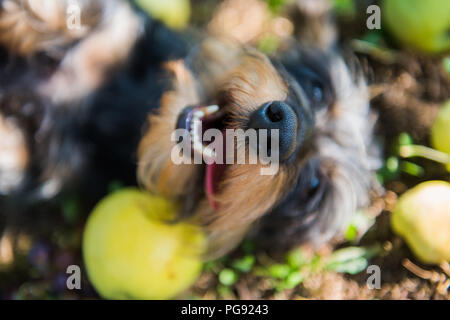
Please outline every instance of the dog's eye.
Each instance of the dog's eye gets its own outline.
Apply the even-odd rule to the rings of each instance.
[[[319,108],[325,105],[326,103],[326,94],[324,85],[320,80],[313,78],[307,78],[302,81],[302,87],[305,92],[309,98],[311,102],[311,103],[314,107]]]
[[[320,109],[324,108],[332,103],[334,97],[332,83],[325,63],[322,67],[321,62],[317,62],[313,59],[306,58],[301,61],[288,59],[283,63],[283,67],[287,70],[304,92],[313,109]]]
[[[324,97],[324,89],[322,84],[318,81],[313,80],[311,83],[311,97],[314,101],[318,103],[323,101]]]
[[[303,67],[298,70],[297,76],[297,80],[299,81],[302,88],[305,92],[309,98],[314,106],[319,107],[323,105],[326,99],[325,85],[321,80],[318,74],[309,68],[307,67]]]

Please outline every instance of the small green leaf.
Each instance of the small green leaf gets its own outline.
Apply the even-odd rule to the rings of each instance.
[[[288,265],[292,268],[298,268],[307,263],[307,260],[303,251],[299,248],[297,249],[292,250],[287,254],[286,258]]]
[[[387,163],[385,163],[385,164],[382,168],[378,170],[377,175],[377,177],[380,183],[383,184],[386,182],[394,180],[398,178],[400,173],[400,170],[394,171],[390,171],[387,167]],[[391,169],[393,164],[391,163],[391,165],[390,163]]]
[[[331,264],[344,263],[350,260],[358,259],[359,258],[364,257],[367,252],[367,249],[360,247],[345,247],[347,248],[340,249],[332,253],[330,257],[329,257],[327,261],[327,265]]]
[[[402,161],[401,164],[401,170],[406,173],[410,174],[410,175],[418,177],[423,176],[425,172],[424,168],[414,163],[407,161]]]
[[[443,66],[445,71],[449,74],[450,74],[450,56],[448,56],[443,59]]]
[[[234,270],[226,268],[219,273],[219,282],[224,285],[226,286],[230,286],[234,284],[238,279],[238,275],[237,274]]]
[[[350,224],[345,234],[345,238],[349,241],[353,241],[356,237],[358,232],[357,228],[354,224]]]
[[[239,259],[234,261],[232,265],[234,269],[235,269],[241,272],[245,273],[249,272],[252,268],[254,264],[255,260],[255,257],[252,255],[247,255]]]
[[[291,270],[290,269],[288,265],[282,264],[276,264],[271,266],[270,266],[268,270],[269,270],[269,274],[274,278],[283,279],[287,277],[290,273]]]
[[[389,172],[394,173],[398,172],[399,168],[399,161],[397,157],[391,156],[386,161],[386,167]]]
[[[345,233],[345,236],[348,241],[353,241],[361,238],[375,223],[375,218],[369,215],[363,210],[358,210],[353,217],[350,224]]]
[[[399,145],[399,146],[403,146],[412,145],[413,144],[413,140],[409,134],[405,132],[404,132],[399,135],[397,140]]]
[[[304,279],[303,275],[299,272],[292,272],[286,279],[284,283],[285,288],[287,289],[291,289],[295,287],[300,284],[303,280]]]
[[[382,174],[378,173],[377,172],[376,177],[378,182],[382,185],[384,185],[385,181],[385,180]]]
[[[379,253],[381,249],[379,245],[368,248],[360,247],[347,247],[336,251],[330,256],[326,262],[326,269],[344,273],[354,274],[358,273],[362,271],[367,267],[369,259]]]
[[[361,272],[365,270],[367,268],[368,264],[368,263],[367,259],[363,258],[357,258],[357,259],[346,261],[348,262],[332,264],[327,266],[327,269],[333,270],[340,273],[356,274]]]
[[[310,263],[310,264],[312,271],[316,271],[320,270],[323,266],[323,261],[322,257],[318,254],[315,254]]]

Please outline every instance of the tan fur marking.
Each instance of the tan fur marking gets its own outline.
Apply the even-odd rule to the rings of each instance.
[[[174,90],[165,93],[162,98],[160,110],[158,115],[150,115],[149,120],[151,129],[147,133],[141,141],[138,152],[139,157],[138,178],[141,184],[151,191],[163,194],[170,197],[175,197],[184,193],[186,186],[196,169],[195,165],[175,165],[171,160],[170,155],[175,143],[170,140],[171,135],[175,129],[176,122],[179,114],[183,108],[190,104],[199,103],[194,81],[190,73],[184,66],[182,61],[175,61],[168,64],[166,67],[174,73]]]
[[[248,115],[264,103],[276,100],[285,100],[288,90],[284,82],[270,62],[268,58],[252,49],[237,46],[230,42],[206,39],[196,60],[201,64],[197,71],[198,78],[194,79],[181,62],[173,62],[169,66],[175,76],[175,90],[165,93],[162,99],[160,113],[150,117],[150,129],[140,144],[139,153],[139,170],[138,175],[141,182],[147,189],[174,198],[189,193],[188,184],[203,167],[198,165],[174,165],[169,157],[174,143],[170,143],[170,136],[174,129],[179,113],[188,105],[203,103],[195,87],[203,88],[202,94],[208,97],[217,97],[220,107],[225,109],[232,119],[228,127],[242,129],[242,121],[248,119]],[[209,256],[219,256],[233,248],[242,239],[250,225],[270,209],[281,196],[289,179],[288,174],[281,169],[275,176],[264,176],[260,174],[261,165],[227,165],[216,199],[220,209],[213,211],[205,199],[199,204],[194,216],[206,226],[210,236],[210,245]]]

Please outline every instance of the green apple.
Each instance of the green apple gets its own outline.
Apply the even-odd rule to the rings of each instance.
[[[135,0],[136,4],[146,11],[151,16],[161,20],[168,26],[175,29],[182,29],[186,27],[189,21],[191,11],[190,2],[189,0]]]
[[[405,46],[415,48],[426,52],[435,53],[444,52],[450,49],[450,36],[449,32],[450,26],[450,1],[446,0],[384,0],[382,3],[382,9],[383,21],[395,38]]]
[[[446,153],[450,156],[450,99],[442,106],[436,119],[431,130],[431,141],[434,148],[442,152]],[[450,173],[450,163],[447,163],[446,167]]]
[[[450,155],[450,99],[442,106],[436,119],[432,127],[431,132],[431,141],[434,148],[438,150],[446,153]]]
[[[403,237],[413,252],[422,262],[432,264],[438,264],[444,261],[450,261],[450,183],[443,181],[427,181],[416,186],[406,192],[399,198],[391,217],[391,224],[394,231],[398,234]]]
[[[177,210],[176,206],[164,199],[135,189],[125,189],[111,194],[103,199],[94,209],[89,218],[83,236],[83,256],[90,281],[102,297],[110,299],[168,299],[174,297],[184,290],[191,286],[199,274],[202,266],[201,255],[206,246],[206,238],[199,228],[186,222],[168,223],[167,220],[174,218]]]

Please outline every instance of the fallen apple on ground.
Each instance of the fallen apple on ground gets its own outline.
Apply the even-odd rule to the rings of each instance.
[[[450,28],[450,1],[446,0],[383,0],[381,10],[383,18],[382,25],[385,21],[387,27],[394,37],[402,44],[425,52],[436,53],[444,52],[450,50],[450,35],[448,31]]]
[[[442,106],[438,115],[433,125],[431,132],[431,140],[433,147],[442,152],[446,153],[450,155],[450,99]],[[449,171],[450,171],[450,164],[446,164]]]
[[[139,6],[149,14],[153,17],[161,20],[168,26],[175,29],[182,29],[186,27],[189,21],[191,9],[189,0],[135,0],[137,5]]]
[[[110,299],[166,299],[173,298],[191,285],[195,281],[201,270],[202,264],[201,255],[206,245],[206,238],[198,227],[185,222],[169,223],[167,221],[174,218],[177,208],[166,200],[135,189],[125,189],[111,194],[106,197],[96,206],[88,220],[83,237],[83,255],[89,278],[94,287],[102,297]]]
[[[391,224],[395,232],[403,237],[413,252],[422,262],[432,264],[438,264],[444,261],[450,261],[450,183],[443,181],[428,181],[418,185],[404,193],[399,199],[391,216]]]

